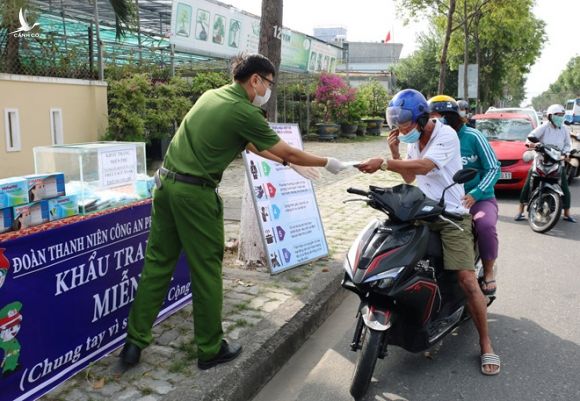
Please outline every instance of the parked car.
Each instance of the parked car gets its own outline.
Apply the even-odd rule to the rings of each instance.
[[[541,118],[539,118],[534,108],[528,107],[530,108],[500,108],[490,107],[486,112],[486,114],[491,113],[507,113],[522,114],[529,115],[533,124],[533,128],[538,127],[541,123]]]
[[[529,170],[531,166],[531,162],[524,162],[522,158],[524,152],[528,150],[525,144],[528,134],[535,128],[534,121],[529,114],[515,114],[511,112],[505,113],[488,113],[484,114],[479,114],[472,117],[476,128],[485,135],[494,151],[501,165],[501,174],[500,178],[494,188],[500,190],[522,190]]]

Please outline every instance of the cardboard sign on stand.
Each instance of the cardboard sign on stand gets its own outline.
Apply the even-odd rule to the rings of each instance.
[[[296,173],[293,169],[246,151],[243,155],[249,182],[252,189],[252,196],[259,222],[263,243],[268,256],[268,262],[272,275],[299,266],[328,255],[328,248],[312,182]],[[294,124],[271,124],[272,129],[277,132],[279,136],[291,146],[302,149],[303,145],[298,125]]]

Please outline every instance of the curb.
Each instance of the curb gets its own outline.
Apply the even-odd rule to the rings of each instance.
[[[331,260],[328,272],[318,272],[311,280],[311,285],[306,294],[288,300],[269,315],[261,320],[246,336],[240,339],[243,349],[242,355],[236,361],[205,371],[199,370],[194,378],[182,384],[170,393],[163,397],[163,401],[246,401],[251,399],[280,369],[303,344],[308,337],[323,323],[327,316],[331,314],[347,295],[340,285],[343,276],[342,263]]]

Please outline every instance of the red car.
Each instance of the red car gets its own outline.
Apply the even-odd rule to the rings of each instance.
[[[533,129],[534,123],[530,117],[525,114],[503,113],[487,113],[473,116],[475,127],[485,135],[495,152],[497,157],[501,164],[501,176],[495,186],[496,190],[521,190],[524,185],[529,170],[531,166],[531,162],[525,162],[521,159],[523,154],[527,149],[525,143],[527,136]]]

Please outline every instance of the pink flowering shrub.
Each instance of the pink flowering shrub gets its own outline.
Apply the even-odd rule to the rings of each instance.
[[[323,117],[325,122],[344,120],[347,112],[347,106],[355,100],[356,93],[356,89],[350,87],[344,82],[342,78],[336,75],[323,73],[320,78],[315,94],[315,98],[318,104],[322,107]]]

